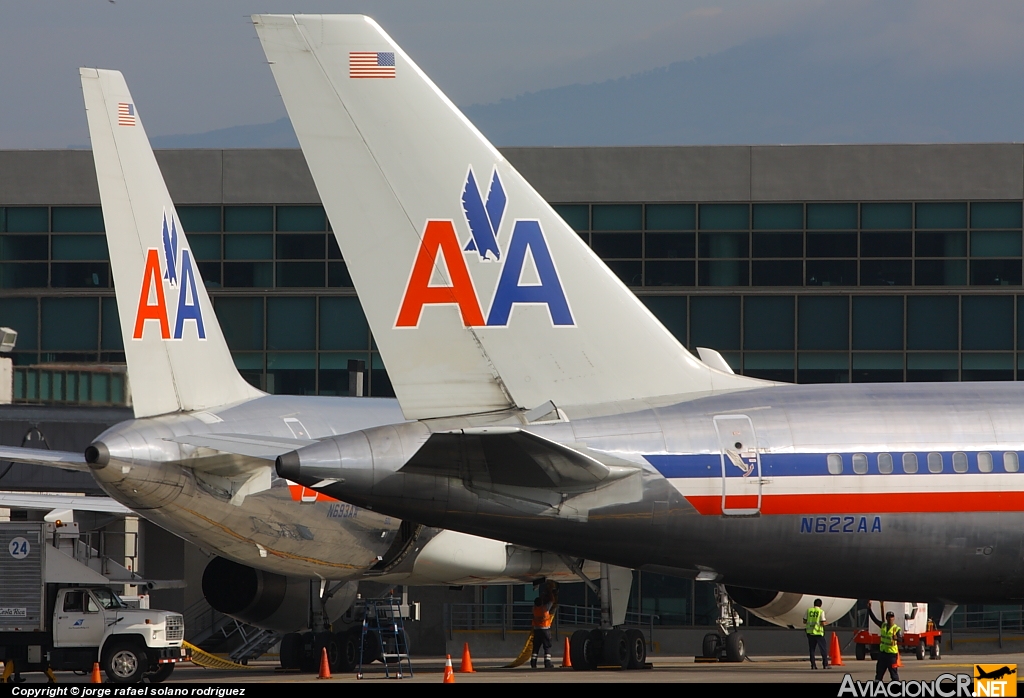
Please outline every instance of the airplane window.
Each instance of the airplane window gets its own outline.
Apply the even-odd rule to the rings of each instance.
[[[840,475],[843,471],[843,464],[842,457],[838,454],[830,454],[827,458],[828,470],[831,475]]]
[[[929,472],[934,473],[941,473],[943,470],[943,464],[942,455],[936,452],[928,453],[927,462]]]
[[[1018,472],[1019,468],[1019,463],[1018,454],[1015,452],[1005,452],[1003,459],[1004,470],[1007,472]]]
[[[877,458],[879,474],[891,474],[893,471],[893,460],[891,454],[887,453],[880,453]]]
[[[992,454],[988,452],[978,452],[978,467],[980,472],[985,473],[993,472],[993,461]]]
[[[968,462],[966,454],[962,452],[955,452],[953,455],[953,468],[956,473],[965,473],[968,469]]]
[[[905,473],[912,474],[918,472],[918,461],[916,453],[905,453],[903,456],[903,469]]]
[[[860,453],[855,453],[852,457],[852,464],[854,473],[859,474],[866,474],[868,471],[868,466],[867,455]]]

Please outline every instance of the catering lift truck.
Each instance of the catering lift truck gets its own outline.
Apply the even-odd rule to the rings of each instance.
[[[110,682],[133,683],[146,679],[155,683],[167,679],[177,662],[188,659],[183,645],[184,627],[182,614],[127,606],[110,587],[127,583],[154,587],[109,558],[103,558],[80,536],[77,522],[55,520],[51,522],[0,522],[0,660],[4,661],[3,682],[22,680],[21,672],[44,672],[54,682],[53,670],[88,672],[98,661]]]
[[[879,626],[874,619],[884,622],[886,613],[890,611],[895,612],[895,622],[901,627],[903,636],[899,651],[916,656],[917,660],[923,660],[927,654],[933,660],[941,658],[941,632],[928,617],[928,605],[924,603],[890,602],[869,601],[868,627],[857,632],[854,638],[856,659],[862,660],[869,656],[873,659],[877,658],[880,642]]]

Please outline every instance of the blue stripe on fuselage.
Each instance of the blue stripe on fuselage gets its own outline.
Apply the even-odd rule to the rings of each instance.
[[[706,454],[664,454],[644,455],[645,459],[666,478],[693,478],[722,477],[722,460],[719,453]],[[761,455],[762,476],[780,477],[791,476],[834,476],[828,469],[827,461],[828,453],[773,453]],[[978,452],[966,452],[969,467],[965,473],[956,473],[953,469],[953,452],[942,452],[943,467],[941,473],[931,473],[928,467],[928,452],[912,452],[917,454],[918,466],[917,475],[950,474],[979,474],[978,463]],[[1004,451],[992,451],[993,474],[1008,474],[1003,466]],[[841,476],[858,476],[853,470],[852,459],[853,453],[842,453],[843,469]],[[868,461],[867,475],[880,475],[878,468],[878,453],[865,453]],[[893,458],[893,474],[910,474],[903,471],[902,461],[904,452],[888,452]],[[726,461],[726,473],[728,477],[743,477],[742,470]],[[1017,452],[1019,465],[1021,455]]]

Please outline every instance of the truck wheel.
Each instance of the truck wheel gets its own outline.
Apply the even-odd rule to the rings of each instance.
[[[122,641],[112,644],[104,653],[104,671],[108,679],[114,683],[137,683],[141,681],[149,665],[149,661],[144,650],[140,649],[136,644]]]
[[[925,658],[926,648],[926,642],[923,638],[917,646],[915,655],[917,660],[922,660]]]
[[[941,656],[941,638],[935,638],[933,644],[930,649],[930,658],[933,660],[938,660]]]
[[[861,661],[865,659],[867,654],[866,645],[859,643],[855,644],[855,656],[858,661]]]
[[[175,663],[166,663],[159,666],[159,667],[154,673],[147,673],[143,678],[151,683],[160,683],[167,679],[171,674],[175,666]]]

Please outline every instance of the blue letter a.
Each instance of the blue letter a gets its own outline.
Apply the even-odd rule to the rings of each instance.
[[[204,326],[200,308],[194,273],[189,250],[185,249],[182,253],[178,298],[175,327],[173,339],[182,339],[183,324],[186,319],[195,319],[199,339],[206,339]],[[191,296],[191,303],[186,302]]]
[[[540,225],[537,220],[521,220],[516,222],[487,321],[487,326],[507,326],[514,303],[548,305],[551,320],[555,326],[573,326],[574,322]],[[539,285],[519,285],[525,261],[527,248],[530,250],[539,279]]]

